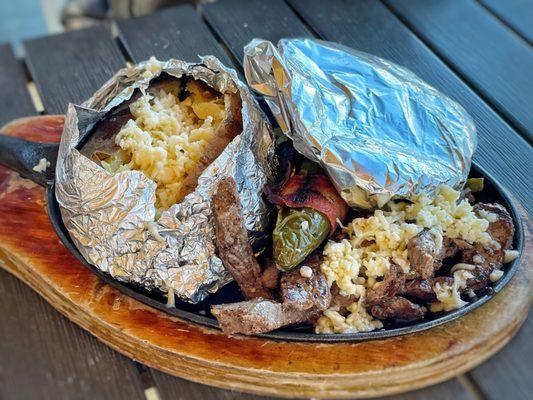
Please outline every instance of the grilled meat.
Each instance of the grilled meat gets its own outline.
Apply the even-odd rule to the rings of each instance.
[[[478,216],[483,217],[486,213],[495,215],[496,220],[489,223],[488,231],[494,240],[499,243],[503,250],[507,249],[511,246],[514,234],[514,225],[511,217],[507,210],[502,205],[498,204],[479,203],[474,206],[474,210]]]
[[[311,322],[315,320],[319,317],[320,313],[317,309],[297,310],[274,301],[258,298],[247,301],[236,303],[217,305],[211,307],[211,312],[217,319],[221,327],[226,334],[232,334],[241,333],[247,335],[263,333],[271,331],[287,325],[302,322]]]
[[[433,278],[425,279],[418,278],[411,280],[405,282],[404,286],[401,291],[401,294],[410,298],[413,298],[424,301],[432,301],[436,299],[435,291],[434,293],[433,288]]]
[[[216,239],[219,255],[225,266],[237,283],[244,296],[248,299],[260,297],[269,299],[274,297],[270,290],[264,287],[261,277],[261,269],[253,253],[251,246],[248,241],[248,233],[244,225],[244,221],[235,181],[231,178],[224,178],[219,183],[212,200],[212,206],[214,215],[216,234]]]
[[[367,305],[373,305],[382,304],[387,302],[403,289],[405,281],[405,276],[398,265],[392,264],[390,267],[389,271],[382,281],[377,287],[372,289],[367,292],[366,301]]]
[[[331,288],[331,297],[332,295],[331,303],[329,309],[337,312],[342,315],[346,315],[348,311],[348,307],[354,302],[356,301],[356,296],[352,295],[344,296],[340,294],[340,290],[336,283],[334,283]]]
[[[502,268],[505,251],[511,246],[514,233],[514,225],[510,215],[504,207],[498,204],[479,203],[474,206],[474,210],[479,217],[493,216],[494,221],[490,222],[487,230],[493,239],[500,246],[489,247],[485,247],[477,243],[467,250],[463,251],[462,258],[463,263],[471,264],[477,266],[470,272],[475,276],[467,280],[467,290],[479,290],[487,286],[490,281],[490,275],[494,270]]]
[[[412,268],[421,278],[426,279],[433,275],[435,271],[440,266],[439,257],[441,248],[438,242],[437,234],[428,229],[424,229],[420,233],[409,240],[407,248],[408,250],[408,257]]]
[[[297,310],[303,310],[316,309],[322,311],[326,310],[330,305],[332,296],[325,277],[321,271],[318,262],[311,266],[310,263],[303,263],[311,268],[313,274],[309,277],[303,277],[298,267],[282,275],[280,287],[281,289],[281,295],[284,306],[290,307]]]
[[[273,261],[274,260],[269,260],[267,264],[268,265],[264,265],[263,273],[261,277],[261,282],[265,288],[273,290],[279,288],[279,278],[280,272]]]
[[[374,305],[371,308],[371,313],[374,317],[382,320],[387,319],[394,319],[404,321],[412,321],[423,318],[427,310],[425,307],[416,304],[401,296],[395,296],[383,303]]]

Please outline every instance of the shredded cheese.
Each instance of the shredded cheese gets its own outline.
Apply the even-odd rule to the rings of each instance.
[[[301,266],[299,270],[301,276],[305,278],[311,278],[313,274],[313,270],[308,266],[304,266]]]
[[[468,303],[461,299],[460,290],[466,289],[466,283],[469,278],[473,278],[473,275],[468,271],[464,269],[460,269],[453,273],[453,284],[451,285],[436,283],[433,289],[436,295],[438,301],[430,305],[430,311],[432,312],[449,311],[460,308],[466,305]]]
[[[504,265],[513,261],[518,257],[519,253],[517,250],[505,250],[504,253],[504,261],[503,259]]]
[[[190,81],[187,85],[187,91],[192,94],[182,101],[173,93],[160,90],[155,95],[145,94],[129,105],[130,111],[133,117],[121,128],[114,141],[121,149],[110,158],[102,161],[102,165],[111,173],[129,170],[140,170],[157,184],[156,199],[156,209],[163,210],[182,201],[184,197],[192,191],[201,172],[201,159],[209,143],[215,139],[215,131],[224,117],[225,111],[224,99],[207,92],[195,81]]]
[[[362,299],[365,291],[379,284],[379,279],[387,274],[392,263],[397,264],[405,274],[410,272],[407,247],[409,240],[426,228],[431,229],[441,246],[443,237],[460,238],[470,243],[480,243],[486,246],[494,246],[494,242],[487,230],[491,216],[477,216],[472,206],[466,199],[460,200],[460,193],[447,186],[440,186],[433,200],[425,196],[415,196],[411,202],[390,202],[385,205],[384,210],[376,210],[370,217],[354,219],[345,230],[349,237],[338,242],[328,242],[323,251],[324,259],[321,268],[330,286],[336,283],[342,296],[357,295]],[[316,330],[322,332],[337,332],[351,330],[358,331],[359,327],[367,328],[375,322],[368,313],[368,319],[361,317],[361,301],[351,308],[357,311],[357,316],[351,317],[351,313],[342,321],[334,312],[325,312],[323,318],[317,324]],[[454,284],[448,288],[445,284],[434,288],[439,302],[433,305],[433,309],[449,310],[461,307],[465,304],[460,297],[459,289],[464,287],[467,277],[472,275],[464,267],[454,272]],[[344,326],[354,320],[354,324],[350,329]],[[370,324],[366,325],[361,323],[361,318]]]
[[[48,167],[50,167],[51,163],[45,158],[41,158],[38,163],[38,164],[33,167],[32,170],[38,173],[42,173],[45,172]]]

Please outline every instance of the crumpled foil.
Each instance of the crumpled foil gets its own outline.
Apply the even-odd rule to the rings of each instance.
[[[234,70],[226,68],[213,56],[202,57],[199,65],[176,60],[161,62],[152,59],[133,67],[122,69],[81,106],[69,105],[56,168],[56,196],[61,208],[63,221],[77,247],[88,262],[123,282],[135,282],[150,290],[156,289],[173,294],[186,301],[199,302],[232,279],[215,253],[215,238],[210,200],[216,182],[222,177],[232,176],[237,183],[247,228],[252,231],[262,231],[269,210],[261,198],[262,187],[271,176],[275,160],[271,129],[248,88],[239,80]],[[185,75],[201,80],[222,93],[239,93],[242,99],[243,130],[202,174],[196,190],[187,196],[182,203],[169,207],[156,221],[155,196],[156,184],[139,171],[128,171],[112,175],[80,152],[76,146],[112,108],[130,99],[136,88],[144,93],[151,81],[163,72],[178,78]]]
[[[475,126],[471,118],[462,107],[420,79],[410,71],[384,59],[333,43],[309,39],[282,39],[276,48],[270,41],[254,39],[245,48],[244,62],[246,79],[251,87],[264,96],[283,132],[292,139],[296,149],[306,157],[319,163],[327,172],[343,198],[353,207],[371,208],[380,207],[392,198],[408,198],[415,194],[433,195],[436,187],[443,183],[459,189],[467,178],[477,141]]]

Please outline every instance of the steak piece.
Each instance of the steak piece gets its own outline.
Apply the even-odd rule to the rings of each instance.
[[[433,301],[436,299],[436,295],[432,288],[433,284],[433,278],[425,279],[418,278],[412,280],[406,281],[404,286],[401,292],[401,294],[406,296],[410,298],[414,298],[425,301]]]
[[[472,247],[465,241],[458,238],[453,239],[445,236],[442,241],[442,245],[439,250],[437,234],[427,229],[425,229],[409,240],[408,245],[408,257],[412,268],[418,275],[421,279],[427,279],[433,276],[435,272],[442,266],[442,261],[446,258],[453,257],[460,251]]]
[[[331,297],[332,295],[331,303],[329,309],[336,311],[340,314],[344,316],[348,313],[348,307],[356,301],[356,296],[352,295],[344,296],[340,294],[340,290],[336,283],[334,283],[331,288]]]
[[[371,314],[376,318],[381,320],[390,319],[394,319],[404,321],[413,321],[423,318],[427,310],[425,307],[416,304],[401,296],[396,296],[383,303],[374,305],[371,308]]]
[[[298,310],[303,310],[316,309],[322,311],[326,310],[330,305],[332,296],[324,274],[320,271],[319,263],[314,260],[309,260],[313,262],[304,262],[303,265],[307,265],[312,271],[312,275],[309,277],[302,276],[299,266],[283,274],[280,285],[283,305]]]
[[[234,334],[239,333],[247,335],[266,333],[284,326],[296,323],[316,320],[321,314],[317,309],[312,309],[303,311],[294,309],[277,302],[260,298],[250,300],[236,303],[217,305],[211,306],[211,312],[217,319],[223,331],[227,334]]]
[[[212,204],[216,233],[216,242],[219,256],[225,266],[237,283],[244,296],[248,299],[257,297],[268,298],[274,297],[270,290],[266,289],[263,285],[261,277],[261,269],[255,257],[251,246],[248,240],[248,233],[244,225],[244,219],[235,181],[231,178],[225,178],[220,181],[212,198]]]
[[[485,247],[477,242],[469,249],[463,251],[462,258],[463,263],[471,264],[476,266],[471,272],[474,276],[466,281],[467,290],[478,290],[482,289],[488,285],[490,281],[490,275],[494,270],[502,268],[505,251],[511,246],[515,228],[511,217],[506,209],[499,204],[478,203],[474,206],[474,210],[480,218],[485,218],[493,216],[494,221],[490,222],[487,231],[495,241],[499,244],[499,248]]]
[[[279,278],[280,272],[273,260],[269,259],[263,269],[263,273],[261,279],[262,283],[265,288],[274,290],[278,288],[279,284]]]
[[[515,230],[513,222],[511,217],[507,210],[500,204],[479,203],[474,206],[474,210],[479,217],[484,217],[488,214],[492,214],[496,217],[496,221],[489,223],[488,232],[495,241],[499,243],[503,250],[507,249],[511,246]]]
[[[403,289],[405,281],[405,275],[397,264],[391,264],[389,271],[380,284],[376,287],[367,291],[366,302],[367,305],[373,305],[382,304],[388,301]]]
[[[437,234],[428,229],[425,229],[410,239],[407,246],[408,252],[408,257],[411,267],[421,278],[426,279],[432,276],[437,268],[440,267],[440,262],[439,257],[441,249],[437,241]]]

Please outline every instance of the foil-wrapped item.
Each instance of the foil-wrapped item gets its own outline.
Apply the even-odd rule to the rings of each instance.
[[[261,196],[263,186],[272,175],[275,162],[271,127],[265,119],[250,91],[238,78],[234,70],[226,68],[213,56],[202,57],[199,65],[176,60],[161,62],[153,59],[121,70],[81,106],[69,105],[60,147],[56,171],[56,194],[61,210],[63,221],[77,247],[87,261],[121,281],[133,282],[151,290],[156,289],[173,294],[186,301],[197,303],[232,279],[215,252],[215,238],[210,201],[216,182],[222,177],[231,176],[237,183],[247,228],[252,231],[261,231],[266,223],[268,209]],[[243,131],[226,148],[223,152],[200,176],[196,190],[185,197],[182,203],[174,205],[156,218],[155,199],[156,184],[139,171],[127,171],[112,175],[86,156],[77,148],[92,131],[96,123],[115,107],[130,99],[136,89],[144,93],[151,81],[162,73],[176,77],[189,76],[202,81],[221,93],[238,93],[242,100]]]
[[[284,133],[292,139],[296,149],[308,158],[319,163],[328,173],[341,195],[351,206],[366,208],[380,207],[392,198],[405,198],[422,193],[432,196],[437,185],[446,184],[459,189],[467,178],[477,141],[475,126],[471,118],[462,107],[423,81],[408,70],[384,59],[333,43],[309,39],[282,39],[276,47],[269,41],[254,39],[245,48],[244,62],[246,79],[252,88],[263,95]]]

